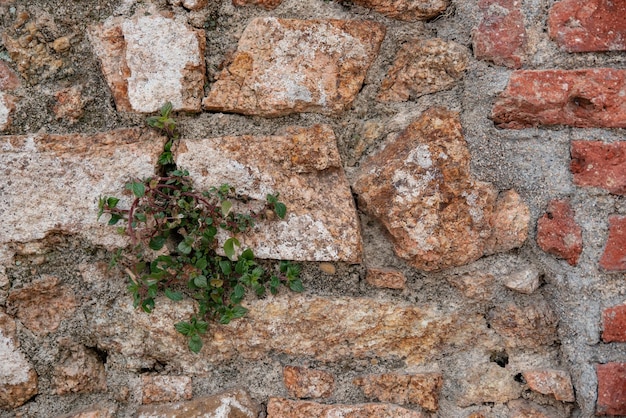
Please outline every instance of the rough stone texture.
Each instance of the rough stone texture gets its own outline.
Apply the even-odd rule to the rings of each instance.
[[[606,364],[597,364],[596,369],[598,384],[596,415],[626,415],[626,363],[608,363]]]
[[[294,366],[285,366],[283,370],[283,376],[284,382],[290,397],[301,398],[327,398],[332,395],[334,388],[334,378],[332,374],[323,371]]]
[[[524,24],[524,17],[520,9],[521,3],[514,0],[479,0],[478,5],[483,15],[481,23],[473,32],[472,37],[474,54],[477,59],[490,61],[496,64],[516,69],[521,67],[526,58],[527,50],[527,36]]]
[[[515,373],[494,363],[489,363],[472,367],[467,373],[467,380],[459,382],[461,389],[461,396],[457,399],[457,404],[462,407],[466,407],[472,405],[479,405],[486,402],[503,403],[513,399],[519,398],[522,392],[522,386],[514,380]]]
[[[203,417],[230,418],[257,418],[259,411],[257,405],[245,391],[236,389],[211,396],[197,398],[191,401],[153,406],[144,406],[138,409],[136,418],[199,418]]]
[[[582,229],[577,223],[574,216],[574,212],[571,207],[569,201],[565,200],[553,200],[549,202],[546,213],[537,221],[537,243],[541,249],[560,258],[565,259],[571,266],[576,266],[583,248],[582,235]]]
[[[507,403],[510,411],[508,418],[555,418],[570,414],[564,414],[564,411],[558,411],[553,408],[538,405],[532,402],[521,400],[514,400]]]
[[[563,0],[553,5],[549,12],[548,27],[550,36],[556,43],[567,51],[572,52],[618,51],[626,50],[626,16],[621,2],[608,0],[591,0],[587,1],[573,0]]]
[[[619,216],[613,215],[609,217],[609,236],[602,256],[600,260],[600,266],[607,271],[626,271],[626,216]]]
[[[0,310],[0,357],[3,361],[0,361],[0,409],[12,409],[21,406],[37,393],[38,389],[38,378],[37,374],[28,360],[19,347],[19,342],[17,338],[15,321],[9,316]]]
[[[267,18],[256,18],[247,26],[239,41],[237,50],[220,74],[203,103],[204,109],[208,110],[274,117],[300,112],[314,112],[326,114],[335,114],[346,110],[355,98],[362,85],[369,67],[376,56],[385,34],[385,28],[380,24],[370,21],[320,20],[302,20]]]
[[[447,281],[461,292],[467,298],[478,300],[487,300],[492,298],[494,291],[495,277],[491,274],[478,272],[474,272],[469,274],[453,275],[446,276]]]
[[[469,51],[465,47],[454,42],[450,42],[435,38],[436,39],[416,40],[405,43],[399,50],[393,63],[381,85],[378,100],[385,102],[402,102],[425,95],[452,88],[462,76],[469,62]]]
[[[114,131],[92,135],[51,135],[5,136],[0,139],[0,164],[11,181],[2,183],[0,190],[3,197],[0,201],[0,212],[6,233],[0,235],[0,243],[33,241],[42,238],[54,231],[73,233],[82,232],[99,244],[120,243],[120,237],[116,236],[114,229],[96,221],[98,198],[103,195],[119,196],[126,182],[133,177],[144,178],[153,175],[159,153],[162,149],[164,139],[149,130],[132,129]],[[45,187],[40,183],[40,179],[46,179]],[[128,199],[123,198],[120,207]]]
[[[260,222],[251,233],[240,237],[242,248],[249,247],[253,249],[256,256],[262,258],[319,261],[342,261],[357,263],[361,258],[361,239],[358,219],[348,182],[343,171],[334,135],[330,126],[316,125],[310,128],[288,128],[282,135],[257,137],[247,136],[192,140],[182,140],[175,156],[177,164],[187,169],[198,187],[205,189],[227,183],[255,201],[251,205],[265,204],[266,194],[280,194],[280,200],[288,206],[286,219]]]
[[[525,380],[531,390],[547,395],[553,395],[557,400],[567,402],[574,402],[575,400],[571,378],[568,372],[562,370],[542,369],[536,370],[529,370],[522,373]]]
[[[388,17],[400,20],[412,22],[422,20],[427,20],[435,17],[446,10],[450,2],[449,0],[352,0],[351,3],[369,8]]]
[[[17,76],[5,62],[0,60],[0,131],[5,130],[11,126],[11,115],[15,109],[17,99],[13,96],[6,93],[17,88],[22,84]]]
[[[208,3],[208,0],[170,0],[170,4],[177,6],[181,6],[189,10],[195,11],[200,10],[206,7]]]
[[[387,268],[368,268],[366,275],[366,282],[371,285],[378,288],[401,289],[405,288],[407,279],[401,271]]]
[[[131,19],[120,17],[113,17],[99,25],[91,27],[89,35],[93,48],[101,63],[103,73],[112,92],[118,110],[148,113],[157,111],[166,102],[171,102],[174,110],[194,112],[200,111],[205,79],[205,68],[204,59],[205,37],[203,30],[194,29],[187,25],[158,14],[146,15],[139,14]]]
[[[489,184],[471,179],[469,164],[469,154],[457,114],[441,108],[430,108],[381,150],[361,165],[353,187],[358,196],[361,208],[380,220],[392,237],[396,254],[410,262],[414,267],[425,270],[435,270],[467,264],[483,256],[498,251],[506,251],[521,245],[527,237],[529,214],[528,207],[522,203],[516,193],[511,191],[498,198],[496,190]]]
[[[45,334],[56,331],[62,320],[70,318],[78,305],[75,294],[70,287],[62,285],[57,277],[45,276],[19,289],[10,291],[7,301],[8,312],[15,315],[27,328],[36,333]]]
[[[307,401],[295,401],[279,398],[270,398],[267,407],[267,418],[300,418],[305,417],[328,418],[340,417],[345,418],[424,418],[421,413],[390,404],[362,404],[346,405],[338,404],[328,405]]]
[[[55,362],[52,380],[52,384],[55,390],[58,395],[63,395],[71,393],[88,393],[106,391],[107,387],[106,380],[106,372],[103,364],[94,351],[86,349],[84,346],[75,344],[70,341],[64,341],[61,345],[63,346],[59,359]]]
[[[104,406],[97,406],[90,408],[55,417],[58,418],[114,418],[114,413],[112,412],[112,408]]]
[[[354,384],[361,387],[366,397],[384,402],[389,402],[399,404],[412,404],[419,405],[423,408],[432,411],[438,410],[439,404],[439,393],[443,383],[443,379],[441,373],[402,374],[388,373],[386,374],[362,376],[354,380]]]
[[[6,62],[0,60],[0,90],[4,91],[8,91],[13,90],[21,86],[21,83],[19,78],[13,71]]]
[[[263,8],[267,10],[271,10],[276,8],[281,4],[283,0],[232,0],[233,5],[238,6],[255,5]]]
[[[3,131],[7,129],[11,126],[12,118],[12,114],[14,111],[16,102],[14,97],[10,95],[6,94],[2,91],[0,91],[0,131]]]
[[[142,375],[142,403],[145,404],[169,402],[174,402],[192,399],[192,381],[190,376],[149,375]]]
[[[435,306],[409,306],[396,302],[380,302],[366,298],[324,298],[289,294],[284,296],[253,301],[248,304],[249,315],[226,326],[213,326],[199,356],[189,352],[184,337],[174,330],[174,323],[187,318],[194,311],[191,303],[174,303],[164,298],[160,298],[152,315],[134,311],[129,300],[119,300],[102,315],[90,318],[99,347],[109,352],[109,358],[120,356],[127,368],[134,369],[152,367],[156,359],[176,369],[183,368],[188,373],[203,372],[210,369],[212,363],[239,357],[250,359],[265,358],[270,351],[297,356],[308,356],[324,361],[334,361],[342,359],[379,357],[385,359],[404,358],[407,365],[421,364],[447,348],[492,343],[493,334],[486,328],[485,319],[479,314],[469,314],[463,309],[445,311]]]
[[[573,175],[573,179],[575,184],[582,187],[597,187],[605,189],[614,194],[626,195],[626,143],[619,142],[613,143],[607,143],[599,141],[572,141],[571,146],[571,154],[572,160],[570,165],[570,169]]]
[[[53,108],[53,111],[57,119],[62,119],[66,120],[71,124],[75,124],[82,117],[84,109],[83,108],[83,102],[81,90],[79,87],[74,86],[72,87],[63,89],[55,93],[56,102]]]
[[[626,127],[626,101],[622,98],[626,92],[626,70],[607,68],[598,68],[594,69],[566,70],[521,70],[513,72],[506,88],[497,99],[492,110],[492,119],[499,128],[519,129],[544,125],[567,125],[586,128],[593,127],[620,128]]]
[[[510,289],[525,294],[531,294],[537,290],[540,284],[540,273],[535,267],[529,267],[520,270],[508,275],[504,283],[505,286]]]
[[[550,307],[544,299],[535,298],[532,301],[528,300],[522,303],[515,303],[511,302],[497,306],[488,313],[487,319],[492,329],[504,338],[507,346],[511,347],[530,348],[535,348],[544,345],[552,345],[558,338],[556,331],[558,319]]]
[[[621,305],[609,308],[604,310],[602,316],[603,320],[602,333],[602,340],[605,342],[626,342],[626,305]]]

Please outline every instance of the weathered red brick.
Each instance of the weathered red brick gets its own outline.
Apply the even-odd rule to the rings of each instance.
[[[512,0],[480,0],[478,5],[483,14],[483,19],[479,26],[473,33],[473,48],[476,59],[491,61],[496,64],[512,68],[520,68],[526,55],[527,38],[524,23],[524,18],[519,7],[520,2]]]
[[[538,220],[537,229],[537,244],[545,251],[558,257],[566,260],[569,264],[573,266],[577,265],[583,247],[582,238],[582,229],[576,222],[574,218],[574,213],[568,201],[558,200],[552,200],[549,204],[546,213]]]
[[[622,142],[611,143],[607,143],[599,141],[573,141],[571,147],[571,154],[572,160],[570,165],[570,169],[573,175],[574,183],[579,186],[588,187],[599,187],[605,189],[614,194],[618,194],[622,195],[626,194],[626,143]]]
[[[626,270],[626,216],[620,216],[614,215],[609,217],[609,235],[605,249],[600,261],[600,266],[606,270],[611,271],[622,271]]]
[[[605,342],[626,342],[626,305],[621,305],[605,309],[603,312],[603,327],[602,340]]]
[[[563,48],[570,52],[615,51],[626,50],[626,12],[623,1],[605,0],[566,0],[556,3],[549,12],[548,26],[550,37]]]
[[[626,363],[609,363],[605,364],[600,364],[596,365],[597,378],[598,382],[598,397],[597,402],[596,415],[626,415]]]
[[[498,98],[492,111],[492,119],[499,128],[519,129],[543,125],[568,125],[578,127],[626,127],[626,70],[607,68],[564,70],[522,70],[513,72],[506,89]]]

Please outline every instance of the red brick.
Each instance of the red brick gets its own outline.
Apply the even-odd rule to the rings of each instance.
[[[599,187],[605,189],[614,194],[618,194],[622,195],[626,194],[626,143],[622,142],[612,143],[606,143],[599,141],[572,141],[571,154],[572,159],[570,167],[576,185],[586,187]]]
[[[543,125],[568,125],[576,127],[626,127],[626,70],[606,68],[596,69],[564,70],[522,70],[513,72],[506,89],[498,98],[492,111],[492,118],[498,127],[510,129],[519,129]]]
[[[614,215],[609,217],[609,235],[605,249],[600,261],[600,266],[606,270],[611,271],[626,271],[626,216],[618,216]]]
[[[602,340],[605,342],[626,342],[626,305],[621,305],[605,309],[603,312],[603,327]]]
[[[596,415],[626,415],[626,363],[609,363],[605,364],[600,364],[596,365],[597,378],[598,382],[598,397],[597,402]]]
[[[520,68],[525,57],[526,53],[527,38],[524,23],[524,19],[519,7],[520,2],[512,0],[480,0],[478,5],[483,14],[483,20],[473,34],[473,49],[476,58],[493,62],[498,65],[514,68]]]
[[[626,50],[626,11],[623,0],[565,0],[555,4],[551,9],[549,14],[548,25],[550,37],[558,44],[568,52],[619,51]]]
[[[545,251],[558,257],[566,260],[569,264],[573,266],[577,265],[582,249],[582,231],[580,226],[576,222],[574,218],[574,213],[568,201],[558,200],[552,200],[549,204],[546,213],[538,220],[537,229],[537,244]]]

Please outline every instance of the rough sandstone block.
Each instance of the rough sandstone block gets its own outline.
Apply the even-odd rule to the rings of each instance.
[[[541,249],[560,258],[565,259],[571,266],[576,266],[583,248],[582,235],[582,229],[576,222],[573,211],[568,201],[564,200],[552,200],[548,205],[547,212],[538,220],[537,227],[537,243]]]
[[[609,363],[605,364],[597,364],[596,369],[598,384],[598,389],[596,415],[600,415],[619,416],[626,415],[626,363]]]
[[[203,417],[236,418],[257,418],[259,411],[258,406],[245,391],[234,389],[222,393],[211,396],[197,398],[191,401],[158,405],[143,406],[139,408],[135,416],[137,418],[151,418],[155,417],[164,418],[192,418]]]
[[[407,280],[404,274],[400,271],[392,269],[380,268],[368,268],[366,275],[366,282],[374,287],[394,289],[404,289]]]
[[[626,13],[624,13],[624,5],[621,1],[601,0],[563,0],[553,5],[549,12],[548,25],[550,37],[560,46],[568,52],[626,51]]]
[[[346,110],[355,98],[363,83],[368,69],[375,58],[385,34],[385,27],[372,21],[310,20],[279,19],[271,17],[255,19],[247,26],[240,39],[237,50],[218,76],[208,96],[203,101],[203,107],[207,110],[273,117],[300,112],[313,112],[327,114],[335,114]]]
[[[497,333],[502,336],[507,347],[532,348],[551,345],[558,340],[557,329],[558,319],[546,301],[540,297],[531,301],[516,303],[511,302],[497,306],[487,313],[487,319],[492,329]]]
[[[297,398],[327,398],[331,396],[334,389],[334,378],[332,374],[319,370],[310,369],[302,367],[290,366],[284,366],[283,373],[284,383],[290,396]]]
[[[197,187],[205,189],[227,183],[252,199],[248,206],[263,205],[267,194],[280,194],[280,199],[288,206],[286,219],[258,223],[252,232],[239,237],[242,247],[251,247],[256,256],[262,258],[310,261],[344,261],[357,264],[361,259],[361,240],[359,223],[349,185],[343,171],[333,131],[329,126],[317,125],[310,128],[288,128],[280,135],[261,137],[243,136],[193,140],[189,139],[182,140],[175,154],[176,164],[189,171]]]
[[[478,28],[473,31],[472,36],[474,54],[476,59],[490,61],[496,64],[516,69],[521,67],[527,53],[527,38],[523,15],[520,8],[521,3],[514,0],[479,0],[478,5],[483,14],[483,18]]]
[[[204,31],[191,28],[187,25],[155,13],[151,15],[137,15],[131,19],[120,17],[111,17],[101,24],[90,28],[89,37],[95,52],[100,60],[103,73],[112,93],[118,110],[148,113],[157,111],[166,102],[172,102],[174,110],[200,112],[205,78],[204,50],[205,46]]]
[[[361,387],[366,397],[372,399],[384,402],[389,402],[404,405],[408,404],[419,405],[423,408],[432,411],[437,411],[439,406],[439,395],[443,382],[442,374],[437,373],[402,374],[390,373],[385,374],[361,376],[353,381],[354,384]]]
[[[149,375],[142,375],[142,403],[145,404],[170,402],[174,402],[192,399],[192,384],[191,377],[187,376],[150,375]]]
[[[441,108],[431,108],[404,130],[385,147],[362,164],[353,185],[363,209],[380,220],[392,236],[395,253],[417,268],[424,270],[436,270],[467,264],[487,254],[509,250],[523,244],[528,233],[529,210],[513,190],[499,195],[490,184],[473,180],[470,174],[469,161],[470,157],[457,114]]]
[[[11,126],[11,115],[15,109],[17,98],[7,93],[21,86],[19,78],[17,76],[4,61],[0,61],[0,131],[5,130]]]
[[[330,418],[338,417],[347,418],[424,418],[423,414],[391,404],[361,404],[347,405],[337,404],[327,405],[309,401],[294,401],[281,398],[270,398],[267,407],[267,418],[300,418],[307,417]]]
[[[283,0],[232,0],[233,5],[238,6],[255,5],[263,8],[267,10],[271,10],[276,8],[281,4]]]
[[[72,393],[89,393],[106,391],[107,387],[105,370],[104,365],[95,352],[89,350],[83,346],[67,340],[61,342],[61,350],[60,357],[55,363],[53,372],[52,383],[56,393],[59,395],[64,395]]]
[[[626,342],[626,304],[605,309],[602,316],[603,320],[603,325],[602,340],[605,342]]]
[[[381,85],[378,100],[385,102],[402,102],[425,95],[452,88],[462,76],[468,64],[469,58],[469,51],[463,46],[454,42],[449,42],[435,38],[436,39],[418,40],[404,44],[398,52],[393,64]]]
[[[613,215],[609,217],[609,236],[602,256],[600,260],[600,266],[608,271],[626,271],[626,216],[621,216]]]
[[[509,275],[505,280],[504,284],[507,288],[525,294],[531,294],[540,287],[540,273],[535,267],[528,267],[515,272]]]
[[[515,372],[502,367],[494,363],[488,363],[474,366],[469,368],[467,372],[467,379],[460,382],[461,395],[457,400],[457,404],[462,407],[466,407],[472,405],[479,405],[487,402],[502,403],[519,398],[522,392],[522,385],[514,380]]]
[[[568,125],[576,127],[626,128],[626,70],[607,68],[567,70],[522,70],[513,72],[506,88],[497,99],[492,110],[492,118],[497,127],[510,129],[519,129],[544,125]]]
[[[115,408],[99,405],[98,405],[59,416],[54,418],[113,418],[115,413],[111,412],[115,410]]]
[[[607,190],[611,193],[621,195],[626,195],[626,143],[622,142],[611,143],[607,143],[599,141],[572,141],[571,146],[571,160],[570,169],[573,175],[573,179],[575,184],[582,187],[598,187]]]
[[[560,370],[544,369],[532,370],[524,371],[522,374],[526,382],[531,390],[547,395],[553,395],[556,400],[567,402],[574,402],[575,400],[571,378],[568,372]]]
[[[422,20],[427,20],[435,17],[446,10],[450,2],[449,0],[352,0],[351,3],[369,8],[388,17],[395,19],[412,22]]]

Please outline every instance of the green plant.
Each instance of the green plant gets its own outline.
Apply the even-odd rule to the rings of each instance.
[[[134,306],[148,313],[153,312],[156,297],[161,294],[176,302],[189,295],[198,301],[198,312],[189,321],[176,323],[176,330],[187,337],[189,349],[196,354],[202,347],[202,336],[207,332],[209,320],[225,324],[246,314],[248,310],[240,304],[249,290],[261,298],[268,291],[275,295],[283,285],[296,292],[303,291],[299,266],[282,260],[271,273],[258,264],[251,249],[243,249],[237,257],[240,243],[236,236],[247,233],[258,220],[268,218],[273,213],[282,220],[286,215],[286,206],[275,195],[267,195],[266,206],[257,212],[240,213],[235,210],[238,200],[247,200],[227,184],[201,192],[195,189],[187,171],[178,169],[173,159],[172,148],[178,137],[175,121],[171,117],[171,103],[162,107],[160,116],[148,117],[147,124],[165,133],[168,139],[158,160],[162,175],[129,182],[125,188],[131,193],[132,201],[128,209],[118,208],[119,198],[106,196],[100,197],[98,217],[109,213],[109,225],[126,224],[117,229],[131,239],[129,251],[115,254],[114,260],[123,264],[130,281],[128,289],[132,295]],[[220,248],[224,255],[217,254]]]

